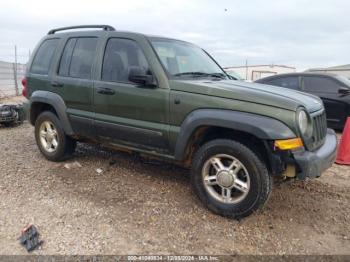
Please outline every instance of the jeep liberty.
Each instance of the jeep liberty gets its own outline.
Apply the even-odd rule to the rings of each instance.
[[[40,151],[50,161],[61,161],[71,156],[75,149],[77,141],[98,143],[114,148],[165,159],[191,169],[191,182],[195,192],[206,207],[218,214],[229,217],[240,218],[248,215],[262,207],[271,192],[273,178],[293,178],[302,179],[319,177],[334,162],[337,143],[334,131],[327,128],[325,111],[322,101],[316,96],[280,87],[237,81],[227,74],[207,52],[193,44],[178,40],[129,32],[117,31],[109,25],[86,25],[53,29],[40,41],[29,61],[23,84],[23,94],[28,100],[26,105],[30,123],[35,126],[35,138]],[[96,30],[69,30],[91,28]]]

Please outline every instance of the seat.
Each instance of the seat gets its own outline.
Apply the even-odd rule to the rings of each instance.
[[[123,82],[128,82],[127,71],[126,67],[120,55],[116,52],[113,52],[108,54],[105,58],[103,67],[102,80],[108,81]]]
[[[167,57],[166,61],[167,61],[168,68],[169,72],[173,73],[171,74],[175,74],[179,73],[179,69],[178,64],[176,58],[171,57]]]

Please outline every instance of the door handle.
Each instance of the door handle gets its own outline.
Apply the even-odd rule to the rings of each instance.
[[[52,87],[63,87],[64,85],[65,84],[56,81],[52,81],[51,84]]]
[[[107,95],[111,95],[115,94],[115,91],[113,89],[109,88],[103,88],[99,87],[101,88],[97,88],[97,93]]]

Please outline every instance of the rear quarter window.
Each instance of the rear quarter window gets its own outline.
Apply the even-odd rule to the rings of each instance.
[[[58,44],[59,39],[48,39],[43,42],[40,46],[34,58],[32,63],[30,72],[32,73],[46,75],[48,74],[56,48]]]
[[[299,78],[296,76],[291,76],[287,77],[282,77],[270,80],[264,83],[271,85],[283,87],[291,89],[298,90],[299,88]]]

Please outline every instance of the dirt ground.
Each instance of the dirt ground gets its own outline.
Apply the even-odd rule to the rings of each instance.
[[[34,254],[350,254],[350,167],[334,165],[320,178],[305,182],[295,181],[274,185],[273,191],[269,201],[262,211],[240,221],[232,220],[215,215],[203,207],[192,191],[189,182],[189,171],[168,164],[150,163],[137,157],[91,145],[79,144],[73,159],[62,163],[55,163],[45,160],[37,148],[34,138],[33,127],[26,122],[22,126],[9,128],[0,127],[0,254],[27,254],[17,241],[21,229],[29,222],[37,225],[44,243],[41,249],[34,251]],[[77,161],[83,166],[67,169],[63,165]],[[99,175],[96,168],[100,168],[104,171]]]

